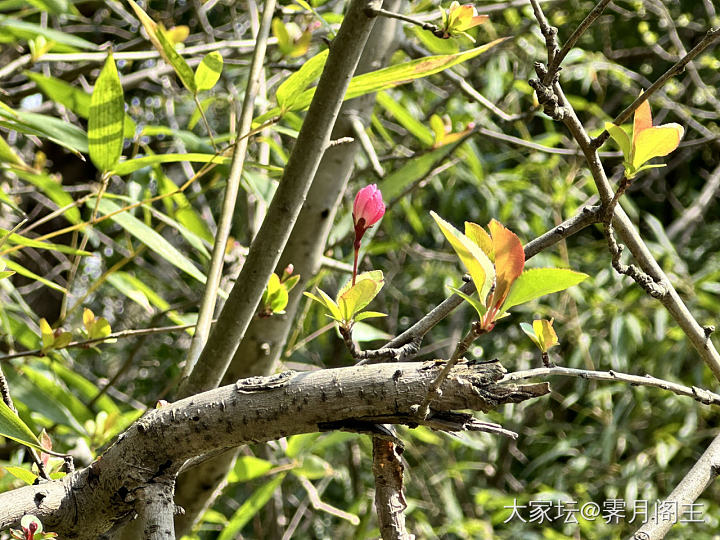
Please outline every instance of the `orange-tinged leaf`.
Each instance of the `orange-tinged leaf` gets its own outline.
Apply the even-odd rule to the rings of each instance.
[[[435,212],[431,211],[431,215],[452,247],[463,263],[471,277],[476,287],[480,299],[484,302],[495,276],[495,270],[492,263],[479,247],[468,238],[439,216]]]
[[[500,306],[507,296],[513,283],[523,272],[525,261],[524,251],[521,242],[517,236],[499,222],[493,219],[488,226],[492,239],[495,258],[496,284],[491,305]]]
[[[632,162],[632,166],[636,169],[649,160],[655,157],[665,156],[677,148],[684,133],[683,127],[678,124],[672,123],[643,130],[637,136],[634,141],[634,150]]]
[[[472,222],[465,222],[465,235],[478,245],[491,261],[495,262],[495,257],[492,238],[490,236],[484,229],[484,228],[477,224]]]
[[[637,108],[634,115],[633,130],[633,141],[644,130],[652,127],[652,117],[649,102],[646,100]]]

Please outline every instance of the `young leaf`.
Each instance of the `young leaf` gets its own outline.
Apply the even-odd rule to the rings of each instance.
[[[357,322],[370,318],[385,317],[388,315],[380,312],[370,311],[364,311],[366,312],[356,313],[353,319]]]
[[[640,132],[634,141],[634,153],[632,161],[632,166],[637,169],[646,162],[655,157],[665,156],[677,148],[685,130],[679,124],[671,123],[660,126],[648,128]]]
[[[516,235],[497,221],[493,219],[488,225],[492,239],[496,277],[493,297],[490,305],[497,306],[501,304],[507,296],[513,283],[523,273],[525,258],[522,243]]]
[[[521,329],[533,342],[538,348],[542,350],[542,346],[538,337],[535,333],[533,326],[525,322],[521,322],[520,325]]]
[[[223,67],[223,56],[217,51],[213,51],[206,55],[196,69],[194,76],[195,85],[198,92],[209,90],[215,86],[221,75]]]
[[[470,304],[477,312],[479,317],[482,318],[488,310],[483,303],[478,299],[474,297],[467,295],[457,288],[451,287],[451,290]]]
[[[553,327],[553,320],[547,321],[549,320],[533,320],[533,330],[538,339],[542,352],[547,352],[552,347],[559,343],[557,335]]]
[[[100,171],[106,172],[112,169],[118,162],[122,152],[124,136],[124,105],[123,92],[116,66],[111,51],[95,84],[91,98],[88,122],[88,147],[91,160]]]
[[[372,300],[379,290],[377,284],[373,281],[369,279],[357,281],[355,285],[350,288],[338,297],[337,303],[343,316],[343,321],[348,321],[353,320],[355,314],[364,308]]]
[[[41,318],[39,322],[39,326],[41,333],[41,337],[43,346],[43,350],[50,348],[53,346],[55,339],[54,332],[45,318]]]
[[[0,435],[6,437],[24,445],[42,451],[43,449],[38,439],[26,424],[0,399]]]
[[[499,311],[504,312],[515,306],[532,300],[541,296],[566,289],[583,281],[589,276],[586,274],[567,269],[550,268],[528,269],[516,279],[510,290],[509,294]]]
[[[605,128],[609,133],[611,137],[617,144],[623,154],[625,161],[629,162],[631,157],[632,148],[632,144],[629,136],[623,128],[609,122],[605,122]]]
[[[198,91],[195,82],[195,75],[183,57],[177,52],[173,43],[168,38],[165,30],[160,25],[156,29],[156,37],[161,46],[160,52],[168,63],[172,66],[181,81],[187,90],[194,94]]]
[[[384,284],[384,278],[382,270],[374,270],[370,271],[361,273],[356,276],[356,283],[357,283],[363,280],[371,280],[379,284],[377,291],[381,289]],[[352,284],[352,280],[350,278],[340,289],[337,294],[338,298],[351,288]]]
[[[465,222],[465,235],[482,249],[482,250],[492,262],[495,262],[495,257],[493,245],[493,240],[483,227],[475,223],[469,222]]]
[[[431,215],[438,225],[446,238],[453,248],[465,266],[474,282],[477,289],[480,300],[484,301],[495,278],[495,270],[492,263],[485,253],[474,243],[450,224],[431,211]]]

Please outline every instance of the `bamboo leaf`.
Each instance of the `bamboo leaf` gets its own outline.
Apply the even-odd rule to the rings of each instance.
[[[118,163],[112,172],[120,176],[124,176],[145,167],[163,163],[171,163],[187,161],[192,162],[226,164],[230,164],[232,158],[213,154],[191,153],[185,154],[161,154],[146,156],[125,161]]]
[[[245,526],[265,505],[270,499],[275,491],[282,482],[286,473],[280,473],[265,484],[254,491],[243,503],[233,515],[218,537],[218,540],[231,540],[238,537],[239,534]]]
[[[110,219],[119,225],[158,255],[179,269],[201,282],[205,282],[205,276],[192,262],[157,232],[127,212],[121,212],[113,215]],[[113,202],[105,198],[99,202],[98,208],[101,214],[106,215],[116,212],[121,209]],[[90,199],[87,204],[94,208],[95,199]]]
[[[90,158],[100,171],[105,172],[110,170],[117,164],[122,153],[124,137],[124,100],[122,87],[112,53],[110,52],[103,68],[95,84],[91,98],[88,122],[88,143]]]
[[[318,79],[324,67],[329,51],[327,49],[314,56],[304,63],[300,69],[288,77],[277,89],[276,96],[278,107],[283,110],[294,110],[294,103],[307,88],[311,83]],[[284,25],[279,21],[284,31]]]
[[[221,75],[223,67],[223,56],[217,51],[213,51],[205,56],[196,69],[194,76],[195,85],[198,92],[209,90],[213,88],[219,79]]]

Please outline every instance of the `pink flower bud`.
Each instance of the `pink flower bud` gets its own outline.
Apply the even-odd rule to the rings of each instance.
[[[376,184],[372,184],[358,191],[355,199],[353,209],[353,216],[356,232],[359,229],[365,230],[375,224],[385,213],[385,206],[382,199],[382,195]]]

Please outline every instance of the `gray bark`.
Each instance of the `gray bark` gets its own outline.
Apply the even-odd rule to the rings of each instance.
[[[285,315],[268,318],[253,318],[223,380],[223,385],[239,378],[270,374],[285,345],[307,282],[318,272],[323,260],[323,254],[336,212],[352,171],[359,144],[355,142],[329,148],[324,155],[302,209],[278,265],[278,273],[291,262],[301,279],[291,293]],[[176,517],[176,528],[179,534],[186,533],[211,502],[213,493],[217,493],[227,472],[232,465],[237,451],[232,451],[208,460],[179,476],[176,491],[176,503],[185,509],[185,513]],[[397,46],[397,20],[382,17],[377,21],[371,33],[356,70],[356,75],[384,67]],[[352,100],[343,104],[331,136],[333,140],[353,135],[350,118],[355,117],[367,122],[373,110],[375,99],[374,94]],[[394,10],[401,4],[400,0],[385,1],[388,9]]]
[[[55,531],[63,538],[86,540],[96,539],[133,513],[145,487],[161,479],[187,460],[217,450],[251,442],[263,442],[289,435],[338,429],[369,430],[377,423],[420,425],[447,430],[478,429],[480,423],[470,415],[452,411],[469,409],[486,412],[504,403],[518,402],[549,393],[549,385],[545,383],[524,385],[498,384],[505,371],[498,363],[483,364],[459,363],[442,386],[443,395],[433,402],[432,414],[426,419],[417,418],[416,411],[443,364],[436,362],[399,363],[332,369],[301,373],[288,372],[270,377],[256,377],[190,397],[149,412],[136,422],[93,464],[58,481],[20,488],[0,495],[0,529],[16,525],[24,514],[32,513],[42,521],[48,531]]]

